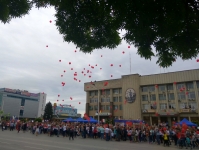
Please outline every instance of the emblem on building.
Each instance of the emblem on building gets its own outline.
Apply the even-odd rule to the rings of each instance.
[[[135,102],[136,98],[136,94],[134,89],[127,89],[126,94],[125,92],[125,97],[127,102],[131,103]]]

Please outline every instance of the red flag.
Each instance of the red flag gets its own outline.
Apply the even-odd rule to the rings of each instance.
[[[85,119],[89,121],[90,121],[90,118],[85,112],[84,117]]]

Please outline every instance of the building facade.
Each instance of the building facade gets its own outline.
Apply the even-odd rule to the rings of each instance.
[[[0,90],[0,110],[4,111],[3,112],[3,114],[8,114],[12,117],[13,116],[15,116],[19,118],[35,118],[40,117],[44,114],[44,110],[46,102],[46,96],[48,96],[44,93],[31,93],[27,91],[18,90],[14,89],[3,88],[1,89]]]
[[[84,89],[86,93],[86,113],[98,120],[98,114],[100,120],[105,119],[112,117],[116,119],[142,119],[151,124],[156,124],[159,122],[168,122],[170,125],[172,121],[178,121],[184,118],[191,120],[189,121],[199,120],[199,110],[198,112],[199,104],[199,69],[194,70],[189,70],[183,71],[142,76],[138,74],[125,75],[120,78],[122,79],[117,79],[87,83],[84,84]]]

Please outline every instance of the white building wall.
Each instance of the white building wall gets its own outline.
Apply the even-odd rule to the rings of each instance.
[[[2,100],[3,102],[3,110],[4,114],[8,114],[9,112],[10,116],[17,116],[17,117],[19,116],[21,101],[21,99],[9,97],[4,97],[4,95]]]
[[[37,101],[27,100],[26,98],[25,103],[23,117],[26,118],[36,118],[37,116],[38,110],[38,106],[39,102]]]
[[[46,103],[46,99],[47,95],[44,93],[45,94],[41,93],[40,92],[39,96],[38,100],[39,98],[38,108],[38,112],[37,117],[40,117],[44,115],[44,111]]]

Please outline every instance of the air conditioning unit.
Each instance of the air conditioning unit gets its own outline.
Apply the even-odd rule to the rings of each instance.
[[[179,102],[181,102],[180,98],[178,101]]]
[[[171,100],[167,100],[170,102],[171,102]]]
[[[192,99],[192,101],[195,101],[195,99]]]
[[[190,101],[193,99],[188,99]]]

